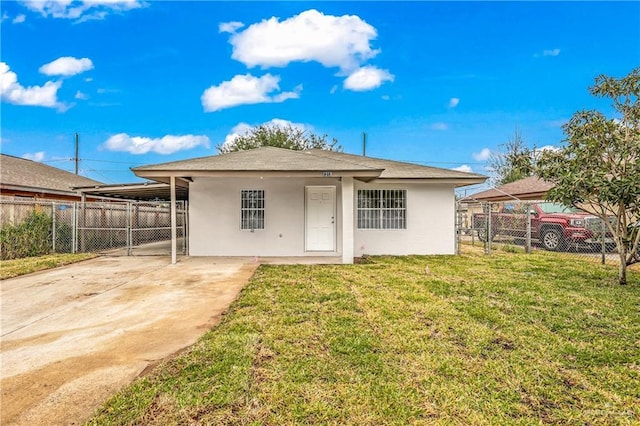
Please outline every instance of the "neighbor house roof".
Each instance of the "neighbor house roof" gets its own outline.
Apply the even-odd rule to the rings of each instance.
[[[3,193],[24,194],[62,196],[78,196],[77,192],[72,189],[73,187],[95,185],[102,185],[101,182],[81,176],[41,163],[0,153],[0,189]]]
[[[446,179],[469,181],[468,183],[480,183],[487,178],[482,175],[407,163],[361,156],[331,151],[316,150],[297,151],[272,147],[263,147],[257,149],[159,164],[137,167],[132,169],[136,175],[158,180],[159,177],[171,175],[180,176],[201,175],[221,173],[260,172],[332,172],[337,176],[343,173],[366,179]]]
[[[553,184],[542,180],[536,176],[531,176],[506,184],[465,197],[465,200],[474,201],[503,201],[516,199],[525,200],[535,200],[544,199],[547,191],[553,187]]]

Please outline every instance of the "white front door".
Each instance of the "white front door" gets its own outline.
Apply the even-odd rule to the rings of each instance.
[[[336,191],[334,186],[310,186],[306,188],[306,227],[305,238],[307,251],[335,251],[335,200]]]

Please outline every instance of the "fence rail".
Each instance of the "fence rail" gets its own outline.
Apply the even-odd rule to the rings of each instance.
[[[615,264],[619,261],[614,241],[605,221],[581,211],[545,201],[525,201],[514,200],[498,202],[458,202],[456,212],[457,243],[459,251],[466,245],[482,246],[486,255],[495,250],[520,251],[530,253],[536,250],[546,250],[562,256],[583,256],[599,258],[601,263]]]
[[[39,245],[39,251],[58,253],[93,252],[108,252],[115,255],[157,255],[170,253],[171,225],[170,204],[166,202],[73,202],[24,199],[13,197],[0,197],[0,224],[2,231],[2,259],[22,257],[19,245]],[[177,232],[179,253],[188,254],[187,205],[185,201],[177,201]],[[36,234],[32,223],[36,217],[43,230]]]

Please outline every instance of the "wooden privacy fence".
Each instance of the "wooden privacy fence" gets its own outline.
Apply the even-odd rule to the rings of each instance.
[[[27,244],[42,247],[53,253],[106,252],[116,255],[161,255],[170,254],[171,225],[170,206],[169,202],[74,202],[25,199],[10,197],[0,197],[0,224],[2,228],[3,258],[12,258],[5,255],[9,252],[19,252],[11,249],[12,245]],[[179,253],[187,254],[188,227],[187,202],[177,201],[177,232]],[[29,228],[36,222],[32,219],[37,217],[39,226],[48,226],[48,232],[33,232]]]

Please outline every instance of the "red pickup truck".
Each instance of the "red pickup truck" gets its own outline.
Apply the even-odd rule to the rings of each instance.
[[[603,227],[600,219],[592,215],[572,208],[549,202],[539,202],[537,203],[505,203],[499,212],[491,212],[491,239],[498,235],[522,239],[526,238],[527,230],[527,217],[530,218],[531,238],[540,242],[545,249],[552,251],[559,251],[574,246],[587,244],[596,247],[601,247]],[[478,213],[473,216],[473,225],[482,241],[486,241],[488,228],[486,213]],[[615,247],[609,235],[605,235],[605,244],[608,249]],[[530,213],[525,210],[529,207]]]

